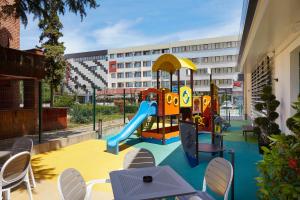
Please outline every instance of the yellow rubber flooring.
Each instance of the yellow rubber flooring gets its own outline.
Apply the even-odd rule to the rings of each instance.
[[[109,172],[115,170],[122,169],[122,166],[124,155],[134,147],[123,146],[124,149],[117,155],[106,152],[106,142],[102,140],[89,140],[57,150],[32,156],[32,166],[38,187],[33,190],[34,199],[58,199],[57,178],[62,171],[68,168],[74,168],[80,171],[86,182],[87,180],[109,178]],[[96,196],[101,196],[101,199],[113,199],[111,184],[99,184],[93,188]],[[12,193],[12,199],[28,199],[26,190],[20,188]],[[95,199],[99,199],[99,197],[95,197]]]

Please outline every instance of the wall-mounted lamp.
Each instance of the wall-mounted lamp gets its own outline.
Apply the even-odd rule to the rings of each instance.
[[[279,81],[278,78],[274,78],[274,81],[278,82]]]

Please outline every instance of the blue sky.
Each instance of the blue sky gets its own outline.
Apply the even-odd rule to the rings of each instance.
[[[86,51],[99,50],[109,48],[117,48],[149,44],[166,43],[176,41],[195,39],[238,34],[240,30],[240,22],[243,0],[100,0],[100,5],[97,9],[89,10],[87,16],[81,21],[80,17],[68,12],[62,19],[64,27],[63,32],[64,36],[61,40],[65,43],[66,49],[66,53],[70,53]],[[26,49],[33,48],[39,44],[38,39],[40,32],[37,26],[37,21],[30,20],[28,27],[21,26],[21,49]]]

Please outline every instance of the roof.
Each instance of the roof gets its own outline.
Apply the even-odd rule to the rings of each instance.
[[[69,54],[65,54],[65,59],[76,58],[89,57],[96,56],[107,55],[107,50],[101,50],[97,51],[93,51],[85,52],[75,53]]]
[[[239,54],[238,59],[238,67],[240,67],[242,55],[243,55],[249,32],[252,24],[253,19],[255,14],[256,8],[258,1],[259,0],[249,0],[247,5],[243,5],[245,6],[243,12],[244,23],[242,36],[241,41]]]
[[[197,69],[196,65],[190,60],[186,58],[178,58],[177,56],[170,54],[165,54],[161,56],[155,61],[155,62],[152,68],[153,73],[154,72],[160,70],[165,71],[171,73],[173,73],[178,70],[182,68],[187,68],[196,71]]]

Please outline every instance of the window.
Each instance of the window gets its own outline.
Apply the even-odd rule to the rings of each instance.
[[[192,47],[192,51],[197,51],[197,45],[193,45]]]
[[[203,57],[202,60],[202,62],[207,63],[208,63],[208,57]]]
[[[160,50],[154,50],[153,49],[152,54],[160,54]]]
[[[117,55],[117,59],[118,58],[124,57],[124,54],[122,53],[118,53]]]
[[[119,69],[124,68],[124,63],[117,63],[117,68]]]
[[[165,53],[170,53],[170,49],[162,49],[162,53],[164,54]],[[150,86],[149,85],[149,87],[150,87]]]
[[[111,86],[113,88],[117,87],[116,86],[116,83],[112,83]]]
[[[143,71],[143,77],[151,77],[151,71]]]
[[[120,88],[124,87],[124,83],[118,83],[118,88]]]
[[[118,84],[118,88],[123,88],[124,87],[124,83],[120,82]]]
[[[146,67],[150,67],[151,65],[151,61],[143,61],[143,66]]]
[[[97,66],[90,66],[90,69],[95,72],[97,70]],[[115,64],[110,65],[113,67],[115,67]]]
[[[227,57],[227,61],[232,61],[232,55],[228,55]]]
[[[110,59],[113,59],[114,58],[114,54],[110,54]]]
[[[133,73],[131,72],[126,72],[125,75],[126,78],[132,78],[133,77]]]
[[[132,87],[133,87],[133,83],[131,82],[126,82],[126,86],[127,88]]]
[[[127,52],[129,53],[125,53],[125,57],[132,57],[133,55],[133,53],[131,52]]]
[[[208,48],[208,44],[204,44],[203,47],[204,50],[207,50]]]
[[[227,42],[226,47],[228,48],[232,47],[232,42]]]
[[[141,62],[140,61],[138,62],[134,62],[134,67],[137,68],[141,67]]]
[[[132,68],[132,63],[130,62],[126,63],[125,64],[125,68]]]
[[[117,73],[117,78],[124,78],[124,73]]]
[[[142,87],[142,82],[135,82],[135,87]]]
[[[141,72],[134,72],[134,77],[141,77]]]
[[[147,51],[143,51],[143,55],[150,55],[151,53],[148,49]]]
[[[143,87],[151,87],[151,82],[149,81],[145,82],[143,82]]]
[[[112,73],[111,76],[111,78],[116,78],[116,73]]]
[[[141,56],[142,54],[142,52],[140,51],[136,52],[134,52],[134,56]]]
[[[216,56],[215,59],[216,62],[220,62],[220,56]]]

